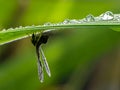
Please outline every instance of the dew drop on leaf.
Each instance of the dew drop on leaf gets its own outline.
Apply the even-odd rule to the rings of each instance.
[[[70,19],[66,19],[61,23],[64,24],[77,24],[82,23],[80,21],[75,19],[69,20]]]
[[[70,20],[69,19],[65,19],[62,23],[63,24],[70,24]]]
[[[32,26],[26,26],[23,28],[30,28]]]
[[[71,24],[76,24],[81,23],[77,20],[75,19],[71,20],[70,21]]]
[[[114,18],[114,14],[110,11],[108,11],[100,15],[102,21],[103,20],[113,20]]]
[[[53,24],[50,22],[48,22],[44,24],[44,26],[48,26]]]
[[[95,20],[95,19],[93,15],[89,14],[90,15],[86,16],[85,21],[90,22],[96,21]]]
[[[115,21],[119,21],[120,23],[120,15],[114,15],[114,19]]]
[[[17,26],[15,29],[19,29]]]

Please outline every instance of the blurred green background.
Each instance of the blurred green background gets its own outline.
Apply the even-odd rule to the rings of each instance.
[[[46,45],[43,45],[43,49],[51,70],[52,77],[50,79],[45,72],[45,78],[44,83],[41,84],[39,81],[37,71],[37,63],[35,51],[35,47],[31,44],[30,39],[32,38],[28,38],[10,43],[2,46],[0,46],[0,90],[120,90],[120,69],[119,71],[120,65],[120,32],[116,32],[110,29],[104,28],[98,28],[94,27],[96,28],[92,28],[73,30],[67,30],[66,32],[62,32],[59,36],[58,34],[51,37]],[[53,23],[60,22],[67,18],[72,19],[82,19],[87,15],[91,13],[95,16],[97,16],[109,10],[115,13],[120,13],[120,9],[119,0],[0,0],[0,29],[13,27],[19,26],[36,25],[43,24],[46,22],[51,22]]]

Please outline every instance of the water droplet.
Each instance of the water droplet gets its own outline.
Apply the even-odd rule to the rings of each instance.
[[[15,29],[19,29],[17,26]]]
[[[58,23],[54,24],[56,25],[62,25],[62,23],[60,22]]]
[[[89,14],[90,15],[86,16],[85,21],[90,22],[95,21],[95,19],[93,15]]]
[[[37,27],[41,27],[41,25],[36,25],[38,26],[34,26]]]
[[[70,21],[71,24],[76,24],[81,23],[77,20],[75,19],[71,20]]]
[[[114,20],[116,21],[120,21],[120,15],[114,15]]]
[[[75,24],[82,23],[78,20],[74,19],[72,20],[66,19],[61,23],[64,24]]]
[[[65,19],[62,23],[63,24],[70,24],[70,20],[69,19]]]
[[[100,15],[102,21],[103,20],[113,20],[114,18],[114,14],[110,11],[108,11]]]
[[[26,26],[23,28],[30,28],[32,26]]]
[[[44,24],[44,26],[48,26],[53,24],[50,22],[48,22]]]
[[[85,18],[81,19],[78,20],[79,23],[82,23],[86,22]]]
[[[97,17],[95,17],[95,21],[101,21],[101,17],[99,16]]]

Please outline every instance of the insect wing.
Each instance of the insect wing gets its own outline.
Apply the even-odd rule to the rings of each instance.
[[[38,63],[38,74],[40,82],[42,83],[44,79],[43,70],[40,60],[39,59],[37,65]]]
[[[39,47],[36,47],[36,52],[38,59],[37,58],[38,70],[38,74],[40,82],[43,82],[44,78],[43,71],[43,66],[40,60],[40,56]]]
[[[40,48],[41,55],[44,65],[45,69],[49,77],[51,76],[51,74],[48,63],[45,56],[41,47]]]

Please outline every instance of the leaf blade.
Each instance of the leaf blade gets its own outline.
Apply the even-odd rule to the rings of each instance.
[[[0,31],[0,45],[4,44],[17,40],[28,37],[29,36],[34,33],[38,32],[42,32],[50,29],[51,31],[53,30],[70,29],[85,28],[109,28],[116,31],[120,31],[120,23],[119,21],[111,20],[109,21],[96,21],[92,22],[94,21],[89,22],[77,23],[68,24],[70,23],[64,24],[65,23],[59,24],[61,23],[56,24],[44,25],[35,26],[31,26],[21,27],[13,29],[9,29],[4,31]]]

